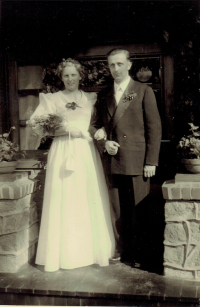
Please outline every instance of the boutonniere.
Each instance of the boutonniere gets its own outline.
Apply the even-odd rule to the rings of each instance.
[[[71,103],[67,103],[65,107],[68,109],[70,109],[74,110],[78,107],[79,108],[81,108],[77,103],[73,102]]]
[[[134,99],[137,95],[138,94],[133,91],[130,92],[125,94],[125,97],[123,98],[123,102],[125,102],[133,100],[133,97]]]

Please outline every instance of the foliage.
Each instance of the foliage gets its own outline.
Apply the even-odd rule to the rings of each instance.
[[[58,91],[64,89],[64,85],[61,79],[57,76],[56,71],[58,64],[54,63],[52,63],[44,69],[43,76],[43,92],[46,93],[53,93]]]
[[[200,62],[198,42],[189,41],[179,45],[174,51],[175,67],[175,82],[174,84],[175,88],[174,97],[173,110],[175,125],[175,135],[178,140],[184,131],[185,134],[187,130],[187,124],[189,122],[199,126],[200,122],[199,117],[200,113],[199,104],[199,86],[200,66]]]
[[[181,138],[177,147],[179,156],[182,158],[187,159],[200,159],[200,134],[199,127],[194,125],[193,123],[189,123],[190,127],[189,131],[190,131],[188,135]]]
[[[80,85],[84,87],[92,87],[106,85],[111,82],[112,79],[109,68],[108,69],[107,61],[102,61],[80,61],[81,64],[84,68],[84,73],[85,77],[84,80],[81,80]]]
[[[19,146],[19,145],[15,143],[8,140],[8,138],[12,130],[16,129],[15,127],[11,127],[9,132],[2,135],[0,135],[0,162],[5,161],[9,162],[12,161],[16,161],[21,155],[21,157],[25,157],[25,153],[24,151],[20,151]]]

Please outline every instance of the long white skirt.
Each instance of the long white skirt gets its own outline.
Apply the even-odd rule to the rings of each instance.
[[[45,265],[45,271],[55,271],[60,268],[65,269],[71,269],[90,265],[95,263],[104,266],[109,264],[109,258],[113,256],[115,247],[113,231],[111,223],[109,198],[102,166],[99,154],[93,143],[81,138],[71,139],[70,142],[68,136],[60,136],[55,138],[52,144],[48,155],[48,159],[41,224],[36,260],[36,264]],[[76,168],[74,172],[66,170],[66,162],[69,152],[69,145],[73,154]]]

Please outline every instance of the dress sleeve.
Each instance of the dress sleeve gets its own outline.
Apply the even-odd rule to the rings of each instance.
[[[40,93],[39,96],[39,104],[38,106],[32,115],[31,115],[30,119],[33,119],[35,115],[36,116],[39,116],[45,114],[50,114],[56,113],[56,106],[54,101],[55,101],[54,94],[50,93],[44,94],[45,93]]]
[[[54,102],[55,100],[54,95],[51,93],[43,94],[45,93],[40,93],[39,96],[39,104],[38,106],[32,115],[31,114],[30,121],[34,121],[34,117],[46,114],[50,114],[56,113],[56,107]],[[27,131],[26,140],[26,148],[31,149],[37,150],[40,145],[42,137],[42,136],[37,135],[33,130],[32,127],[26,127],[26,133]]]

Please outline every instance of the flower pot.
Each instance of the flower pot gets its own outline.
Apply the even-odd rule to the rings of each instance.
[[[185,166],[187,170],[191,173],[200,173],[200,159],[183,159],[182,162]]]
[[[3,161],[1,162],[0,163],[0,173],[10,173],[14,172],[17,166],[17,163],[19,162],[15,161],[6,162],[8,161]]]

